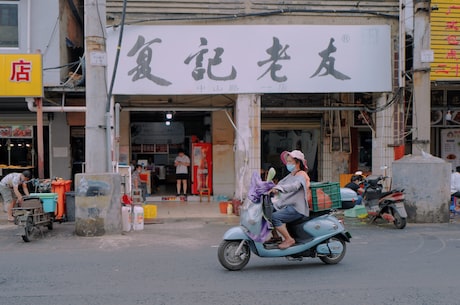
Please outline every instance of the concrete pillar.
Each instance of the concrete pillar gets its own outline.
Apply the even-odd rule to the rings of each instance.
[[[380,175],[391,176],[391,165],[394,159],[393,138],[393,121],[394,105],[381,111],[378,111],[375,116],[376,121],[373,133],[372,171],[372,175]],[[377,98],[377,107],[382,107],[388,103],[393,96],[383,93]]]
[[[114,173],[103,173],[99,174],[75,174],[75,233],[79,236],[99,236],[107,234],[121,234],[122,225],[121,216],[121,175]]]
[[[431,94],[430,71],[430,62],[423,60],[422,52],[430,50],[430,31],[429,16],[431,9],[430,4],[430,0],[414,0],[414,38],[413,61],[413,79],[414,99],[413,122],[414,129],[412,151],[412,155],[421,155],[422,150],[428,154],[430,151],[430,134],[431,128],[430,124]]]
[[[84,12],[85,30],[85,35],[86,73],[85,77],[86,91],[86,105],[88,110],[86,114],[85,145],[85,167],[87,173],[95,173],[106,172],[110,170],[107,166],[107,149],[106,122],[107,102],[106,63],[107,59],[105,35],[106,23],[106,0],[85,0]]]
[[[261,127],[260,116],[261,100],[260,95],[251,94],[239,95],[236,102],[235,111],[236,136],[235,159],[235,198],[242,200],[246,197],[251,176],[254,171],[260,172],[261,160],[261,140],[260,129]]]
[[[408,155],[392,163],[393,169],[392,188],[403,188],[405,191],[406,207],[409,222],[426,223],[449,223],[450,192],[451,164],[439,158],[426,154],[422,156],[416,156]]]

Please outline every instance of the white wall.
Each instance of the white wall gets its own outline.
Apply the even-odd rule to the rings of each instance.
[[[35,53],[38,49],[43,55],[43,69],[60,66],[59,45],[60,30],[58,25],[59,9],[59,0],[19,0],[19,48],[0,49],[0,53],[10,54]],[[60,84],[60,80],[59,69],[53,69],[51,70],[44,70],[43,75],[43,82],[45,86],[52,86]]]

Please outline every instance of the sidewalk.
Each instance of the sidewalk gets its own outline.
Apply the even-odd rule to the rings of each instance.
[[[153,220],[156,222],[163,222],[175,220],[192,219],[212,219],[221,221],[225,223],[239,224],[239,216],[233,215],[235,214],[229,215],[220,213],[219,202],[213,201],[208,202],[206,197],[201,203],[198,196],[189,196],[188,201],[161,200],[161,198],[155,197],[148,197],[145,204],[149,205],[152,204],[157,206],[157,217]],[[10,224],[13,225],[13,223],[7,221],[7,214],[2,211],[0,213],[0,225],[6,225]],[[147,218],[146,224],[150,221]]]
[[[219,202],[213,201],[208,202],[206,197],[201,203],[198,196],[189,196],[188,201],[175,201],[174,196],[172,196],[169,200],[165,200],[159,197],[148,197],[146,201],[146,205],[153,204],[157,206],[157,217],[153,219],[146,219],[145,223],[157,223],[191,219],[199,219],[217,221],[221,221],[222,223],[237,224],[239,223],[239,217],[234,214],[230,215],[220,213]],[[7,221],[7,214],[0,210],[0,225],[13,225],[13,223]],[[460,224],[460,214],[451,215],[450,223],[455,223]],[[353,218],[345,218],[345,220],[349,222],[353,220]],[[342,217],[342,211],[340,211],[337,216]]]

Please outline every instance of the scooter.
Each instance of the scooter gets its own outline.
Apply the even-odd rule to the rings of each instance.
[[[353,208],[358,200],[358,196],[356,192],[349,188],[340,188],[341,204],[341,208],[344,209],[349,209]]]
[[[223,239],[218,249],[218,259],[222,266],[231,271],[242,270],[250,260],[251,252],[260,257],[284,257],[292,261],[302,261],[304,257],[318,258],[326,264],[337,264],[344,258],[346,251],[346,242],[350,242],[351,234],[345,230],[344,225],[334,216],[332,211],[311,212],[309,216],[286,225],[290,234],[296,241],[295,245],[285,249],[280,249],[269,243],[264,243],[269,227],[273,207],[269,195],[265,194],[262,199],[262,203],[256,203],[246,200],[241,209],[240,226],[232,227],[224,234]]]
[[[407,214],[404,203],[405,202],[404,189],[397,188],[386,192],[382,192],[383,188],[382,181],[389,177],[371,175],[365,178],[365,186],[362,203],[366,208],[369,216],[371,217],[369,222],[373,222],[380,218],[394,224],[396,228],[401,229],[405,228],[407,221]]]

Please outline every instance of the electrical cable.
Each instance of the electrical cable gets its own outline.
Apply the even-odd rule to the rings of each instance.
[[[281,15],[291,13],[322,13],[345,14],[370,15],[382,17],[392,19],[399,19],[399,15],[394,15],[380,12],[376,11],[354,10],[339,10],[313,9],[279,9],[266,12],[250,13],[233,14],[226,16],[210,16],[188,17],[178,17],[160,18],[142,19],[134,21],[127,23],[128,25],[140,23],[159,21],[185,21],[218,20],[223,20],[244,18],[255,17],[264,17],[268,16]]]
[[[110,85],[107,97],[107,112],[111,111],[110,110],[110,101],[112,97],[112,94],[116,76],[119,60],[121,49],[122,40],[126,14],[127,0],[124,0],[123,3],[122,13],[122,17],[119,36],[116,52],[115,61],[112,76]]]

